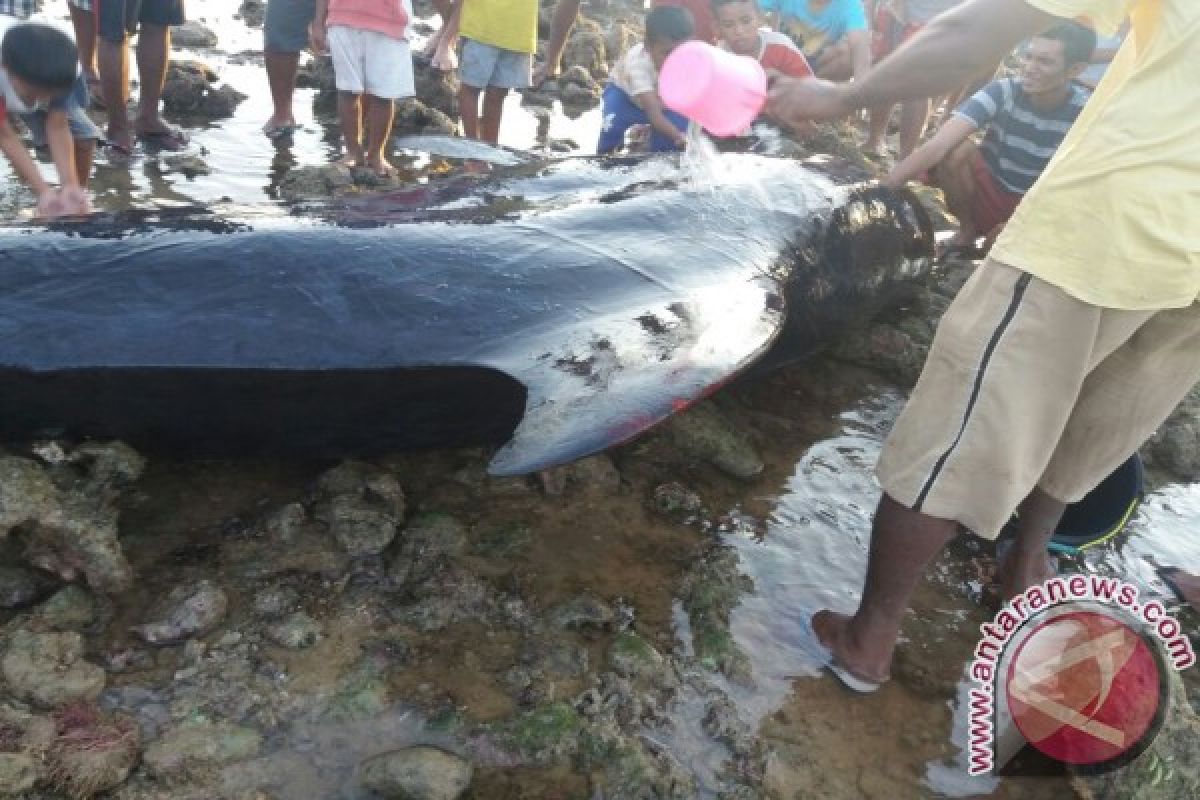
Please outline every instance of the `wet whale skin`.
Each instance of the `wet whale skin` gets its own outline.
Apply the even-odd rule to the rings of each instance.
[[[895,301],[929,270],[932,238],[929,222],[912,195],[841,184],[824,166],[750,155],[724,155],[717,175],[689,179],[673,159],[577,159],[523,166],[281,216],[221,215],[189,210],[100,215],[80,223],[0,228],[0,439],[15,442],[49,436],[121,438],[149,452],[186,456],[272,455],[328,457],[403,449],[482,444],[500,444],[490,468],[496,474],[521,474],[577,458],[627,440],[754,367],[765,368],[808,356]]]

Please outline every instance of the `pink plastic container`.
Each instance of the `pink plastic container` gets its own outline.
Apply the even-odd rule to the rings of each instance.
[[[732,136],[744,132],[763,109],[767,95],[767,76],[757,59],[737,55],[700,41],[693,40],[680,45],[666,58],[659,75],[659,93],[664,105],[698,123],[708,132],[717,136]]]

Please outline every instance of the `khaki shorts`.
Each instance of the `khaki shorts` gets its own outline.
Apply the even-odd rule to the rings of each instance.
[[[988,260],[977,270],[943,316],[918,384],[885,444],[876,472],[885,492],[902,505],[934,517],[952,519],[984,538],[995,538],[1018,505],[1035,487],[1066,503],[1078,501],[1130,456],[1157,428],[1200,377],[1200,306],[1156,311],[1127,311],[1092,306],[1025,272]]]

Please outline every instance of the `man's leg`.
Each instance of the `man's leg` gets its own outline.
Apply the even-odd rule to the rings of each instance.
[[[482,116],[479,126],[479,138],[486,142],[493,144],[498,144],[499,132],[504,103],[509,91],[507,88],[490,86],[485,89],[484,94]]]
[[[814,631],[821,643],[830,649],[836,662],[857,676],[871,681],[880,682],[888,678],[893,653],[903,617],[909,606],[911,595],[925,568],[957,531],[956,521],[936,518],[909,509],[884,494],[875,513],[864,591],[858,610],[852,617],[825,610],[818,613],[813,620]]]
[[[362,136],[362,108],[359,94],[346,91],[339,91],[337,98],[337,107],[343,135],[343,143],[346,154],[341,163],[350,166],[361,166],[365,163]]]
[[[895,105],[888,105],[869,109],[868,114],[868,136],[864,148],[868,153],[881,154],[885,151],[885,140],[892,113]]]
[[[974,174],[973,160],[977,157],[978,148],[971,140],[962,143],[948,154],[945,159],[932,170],[933,181],[943,191],[948,209],[959,221],[961,227],[951,243],[961,245],[971,245],[979,237],[973,223],[973,209],[977,187]]]
[[[264,59],[273,107],[272,114],[263,127],[264,132],[270,135],[294,126],[293,98],[297,76],[300,52],[309,45],[309,28],[315,13],[315,0],[268,0],[264,26]]]
[[[170,43],[170,28],[166,25],[142,22],[138,37],[137,50],[137,60],[139,76],[139,97],[137,118],[134,124],[138,135],[173,134],[174,130],[161,117],[159,107],[167,72]]]
[[[479,101],[480,89],[461,83],[458,95],[460,116],[462,120],[464,134],[467,138],[479,139]]]
[[[128,50],[124,36],[118,40],[113,40],[101,35],[97,43],[97,58],[102,92],[107,109],[108,123],[105,137],[117,147],[127,152],[132,150],[133,142],[127,114],[129,95],[128,62]]]
[[[74,139],[74,157],[77,180],[81,187],[87,188],[93,163],[96,146],[96,139]]]
[[[392,175],[396,171],[387,160],[385,154],[393,122],[394,102],[391,98],[381,98],[367,94],[362,97],[366,108],[367,142],[366,149],[366,164],[380,176]]]
[[[845,669],[873,681],[885,677],[904,611],[922,570],[960,525],[985,538],[995,538],[1022,500],[1029,504],[1028,536],[1041,537],[1054,515],[1053,504],[1028,499],[1045,474],[1090,369],[1129,336],[1149,315],[1143,312],[1124,312],[1102,326],[1105,310],[1086,304],[1019,270],[990,261],[973,274],[941,320],[922,375],[882,450],[877,472],[885,494],[874,525],[868,571],[861,605],[851,619],[824,612],[814,618],[815,631]],[[1037,543],[1026,539],[1031,552]]]
[[[85,76],[89,84],[96,84],[99,80],[96,58],[97,44],[97,30],[95,12],[92,8],[86,9],[77,7],[74,2],[69,2],[68,6],[75,35],[81,65]]]
[[[999,566],[997,578],[1000,587],[1001,599],[1007,601],[1033,586],[1053,577],[1054,571],[1048,559],[1047,550],[1050,541],[1065,511],[1067,504],[1035,488],[1018,508],[1015,542]]]

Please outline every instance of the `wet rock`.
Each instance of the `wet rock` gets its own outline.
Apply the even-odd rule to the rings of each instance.
[[[217,766],[251,758],[257,755],[261,747],[262,737],[251,729],[226,723],[192,725],[173,729],[148,746],[143,756],[143,764],[152,775],[161,778],[179,776],[193,770]]]
[[[697,405],[685,412],[670,418],[664,426],[668,438],[682,453],[690,458],[710,463],[723,472],[736,478],[749,479],[757,476],[764,470],[764,463],[753,447],[711,401]]]
[[[166,155],[162,160],[165,172],[171,172],[184,175],[189,180],[197,177],[211,174],[211,169],[204,160],[194,155],[182,154]]]
[[[458,102],[459,82],[455,71],[448,72],[425,65],[414,65],[414,81],[417,98],[430,109],[439,112],[453,121],[459,117]]]
[[[460,569],[448,568],[428,580],[411,587],[412,594],[419,599],[415,603],[390,610],[395,620],[427,633],[439,631],[458,621],[485,619],[489,613],[490,589],[474,574]]]
[[[327,56],[316,56],[298,67],[296,84],[298,88],[306,88],[317,89],[319,93],[331,94],[336,102],[336,77],[333,70],[331,58]]]
[[[267,628],[266,633],[268,639],[281,647],[292,649],[302,649],[313,646],[320,638],[322,634],[321,625],[307,614],[303,612],[295,612]]]
[[[95,623],[98,615],[97,601],[94,595],[82,586],[72,584],[63,588],[38,606],[31,615],[28,624],[31,629],[41,631],[83,631]]]
[[[603,454],[598,454],[564,465],[544,470],[537,475],[544,493],[549,496],[560,496],[570,491],[582,492],[601,495],[614,495],[620,492],[621,484],[621,475],[609,457]]]
[[[296,590],[289,587],[273,586],[262,590],[254,596],[252,606],[255,613],[261,616],[271,618],[280,617],[296,609],[300,602],[300,595]]]
[[[84,645],[78,633],[33,633],[19,629],[11,635],[0,663],[0,669],[11,693],[16,697],[41,708],[53,708],[80,701],[92,701],[103,691],[106,681],[105,670],[83,659]]]
[[[170,64],[162,93],[163,108],[170,113],[209,119],[220,119],[232,116],[237,106],[247,96],[227,85],[215,86],[218,77],[213,70],[200,62],[172,60]]]
[[[672,482],[655,487],[650,503],[652,509],[661,514],[674,517],[694,515],[700,513],[703,509],[703,502],[698,494],[680,483]]]
[[[1187,700],[1187,692],[1178,673],[1168,669],[1169,676],[1169,704],[1162,728],[1147,749],[1129,764],[1098,775],[1075,774],[1070,782],[1078,795],[1083,800],[1192,800],[1200,795],[1200,719]]]
[[[428,513],[415,518],[404,528],[399,549],[389,563],[388,576],[397,584],[420,582],[428,580],[451,560],[461,555],[465,549],[467,540],[465,527],[453,517],[444,514]]]
[[[442,111],[430,107],[413,97],[397,103],[393,121],[393,134],[397,136],[419,134],[430,134],[453,135],[457,130],[457,123]]]
[[[519,522],[496,523],[485,528],[478,536],[470,551],[474,554],[489,559],[506,559],[515,557],[527,551],[532,541],[532,534],[529,526]]]
[[[590,87],[574,84],[570,84],[562,88],[560,95],[564,106],[580,109],[590,108],[599,104],[601,97],[599,89],[595,87]]]
[[[243,0],[238,9],[237,15],[248,27],[261,27],[265,21],[266,5],[265,0]]]
[[[605,38],[599,31],[586,29],[581,26],[573,32],[563,52],[562,64],[565,71],[576,66],[583,67],[595,80],[603,80],[608,74],[608,63]]]
[[[498,737],[501,744],[508,750],[521,754],[533,762],[544,764],[574,754],[579,746],[579,735],[585,722],[569,703],[559,702],[540,707],[518,715],[499,726]]]
[[[605,37],[605,46],[606,56],[610,65],[625,55],[629,48],[640,41],[642,37],[642,33],[636,26],[620,20],[616,20],[611,25]]]
[[[47,581],[38,573],[21,567],[5,566],[0,566],[0,609],[9,609],[22,607],[31,604],[44,593],[47,587]]]
[[[748,657],[735,642],[730,631],[730,619],[733,609],[740,603],[742,594],[753,590],[753,582],[739,571],[736,553],[726,548],[716,548],[685,575],[680,588],[680,596],[683,607],[688,614],[693,636],[693,648],[696,658],[708,668],[718,670],[735,682],[745,685],[754,685]]]
[[[199,21],[189,20],[180,25],[171,26],[171,43],[174,47],[191,48],[211,48],[216,47],[218,42],[217,35]]]
[[[79,705],[62,709],[55,714],[56,737],[47,754],[49,781],[72,798],[89,798],[98,793],[110,790],[125,782],[139,757],[140,743],[137,725],[127,717],[101,714],[93,705]]]
[[[557,81],[560,87],[572,85],[576,85],[591,89],[598,86],[597,82],[593,79],[591,74],[584,66],[576,65],[565,70],[559,77]]]
[[[330,532],[345,552],[353,557],[380,554],[394,539],[399,525],[403,523],[405,511],[405,497],[399,482],[390,473],[368,464],[350,461],[330,470],[318,479],[317,489],[322,498],[314,508],[314,516],[326,524]]]
[[[39,778],[38,762],[32,754],[21,752],[0,752],[0,796],[17,795],[30,790],[35,786]]]
[[[609,667],[619,675],[635,680],[657,678],[664,668],[665,660],[661,653],[638,634],[631,632],[624,632],[617,636],[610,646],[607,657]]]
[[[612,627],[616,618],[615,612],[610,605],[594,595],[585,593],[552,609],[547,616],[550,625],[556,628],[590,634],[598,634],[608,632]]]
[[[837,345],[833,352],[834,356],[880,373],[902,386],[909,387],[915,384],[923,367],[933,335],[933,323],[923,320],[915,320],[911,322],[885,323],[873,323],[864,330],[853,333]]]
[[[310,523],[308,513],[302,504],[295,502],[286,505],[271,514],[264,520],[263,527],[265,533],[271,538],[282,544],[289,544],[297,541]]]
[[[382,753],[362,763],[360,780],[364,788],[388,800],[454,800],[462,795],[470,784],[473,771],[470,764],[456,755],[432,746],[418,746]]]
[[[731,699],[722,693],[709,700],[708,706],[702,722],[702,727],[706,733],[714,739],[728,746],[735,755],[746,755],[753,747],[753,733],[738,715],[736,706]]]
[[[1189,482],[1200,480],[1200,386],[1190,392],[1143,448],[1143,454],[1149,464],[1166,471],[1179,480]]]
[[[173,644],[189,638],[203,636],[215,629],[224,618],[228,607],[228,599],[224,591],[211,581],[202,580],[197,582],[174,587],[149,613],[149,621],[132,629],[134,633],[148,643],[160,645]]]
[[[370,652],[363,655],[347,673],[340,678],[330,702],[325,711],[326,717],[332,721],[351,722],[371,718],[380,715],[391,706],[394,700],[387,676],[391,660],[386,652]],[[402,665],[405,659],[400,659]]]

